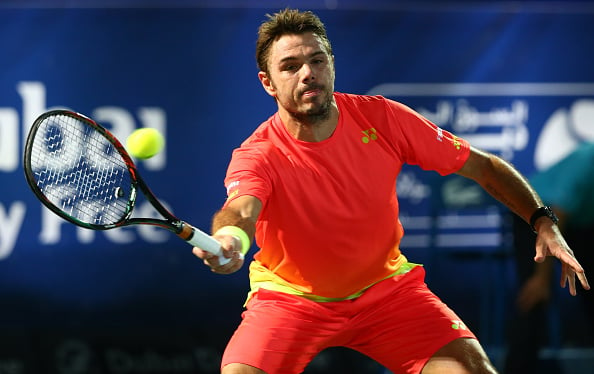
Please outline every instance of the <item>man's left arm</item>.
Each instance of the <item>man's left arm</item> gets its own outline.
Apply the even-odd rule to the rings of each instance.
[[[469,157],[457,174],[471,179],[477,182],[482,188],[528,223],[536,210],[544,205],[537,193],[528,182],[511,164],[496,156],[471,147]],[[569,281],[569,290],[572,295],[576,294],[575,279],[576,275],[585,290],[590,289],[584,270],[575,257],[572,251],[567,244],[556,224],[549,217],[544,216],[537,219],[534,225],[537,233],[535,261],[540,263],[544,261],[547,256],[554,256],[562,262],[561,286],[565,287]]]

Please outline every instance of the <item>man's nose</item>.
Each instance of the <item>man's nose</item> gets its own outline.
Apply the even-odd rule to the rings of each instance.
[[[302,67],[302,82],[307,83],[311,81],[315,80],[315,76],[314,71],[310,65],[308,64],[303,64]]]

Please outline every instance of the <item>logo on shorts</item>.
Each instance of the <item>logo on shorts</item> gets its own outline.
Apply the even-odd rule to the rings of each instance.
[[[451,328],[455,330],[467,330],[467,328],[463,321],[457,320],[451,320],[452,324],[451,323]]]

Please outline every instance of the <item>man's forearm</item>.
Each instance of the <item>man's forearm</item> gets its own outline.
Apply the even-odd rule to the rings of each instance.
[[[460,170],[459,174],[472,179],[482,186],[484,190],[526,221],[529,222],[532,215],[543,204],[539,196],[524,177],[510,164],[498,157],[481,151],[474,150],[464,167]]]
[[[245,231],[251,241],[255,234],[255,222],[251,218],[247,217],[242,217],[240,213],[232,209],[228,208],[224,208],[215,213],[212,222],[212,233],[216,232],[221,228],[227,226],[236,226],[240,228]]]

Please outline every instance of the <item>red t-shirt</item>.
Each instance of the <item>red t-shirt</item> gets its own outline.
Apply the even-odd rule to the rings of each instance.
[[[346,298],[393,274],[406,260],[400,253],[399,244],[404,231],[398,218],[399,209],[396,194],[396,179],[404,163],[417,165],[426,170],[433,170],[443,175],[455,172],[461,168],[470,153],[468,143],[437,127],[406,106],[379,96],[364,96],[334,93],[340,115],[333,135],[322,142],[308,142],[297,140],[289,134],[277,113],[267,120],[233,153],[225,181],[228,192],[228,202],[239,196],[252,195],[262,201],[263,207],[256,226],[256,244],[260,249],[254,256],[255,261],[250,267],[250,281],[260,284],[281,284],[300,293],[328,298]]]

